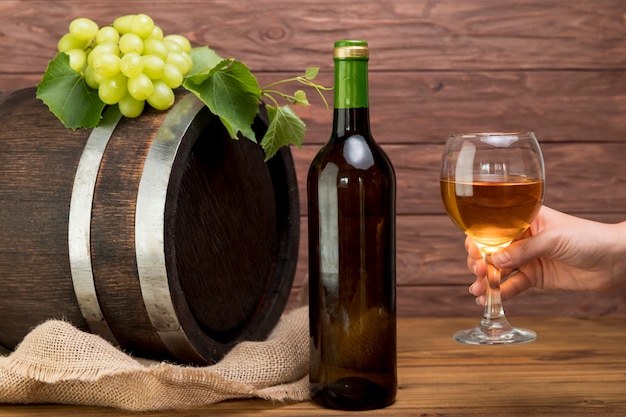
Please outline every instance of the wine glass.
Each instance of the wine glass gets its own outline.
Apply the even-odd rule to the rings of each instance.
[[[535,340],[536,332],[511,326],[505,316],[500,294],[501,271],[491,263],[491,254],[509,245],[513,239],[527,229],[537,214],[543,202],[545,173],[541,149],[533,132],[521,133],[473,133],[453,135],[447,140],[441,161],[440,187],[442,199],[447,213],[454,223],[459,228],[477,244],[488,267],[486,303],[482,320],[477,327],[454,333],[454,339],[459,342],[478,345],[525,343]]]

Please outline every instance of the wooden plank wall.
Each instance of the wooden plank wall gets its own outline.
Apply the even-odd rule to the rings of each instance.
[[[466,290],[472,278],[466,270],[462,236],[443,213],[438,191],[438,163],[444,140],[452,132],[481,130],[531,130],[537,133],[545,154],[548,181],[546,204],[569,213],[597,220],[615,222],[626,219],[626,52],[626,2],[620,0],[343,0],[188,0],[168,1],[0,0],[0,93],[36,84],[55,51],[56,42],[72,18],[86,15],[103,24],[122,14],[148,12],[167,33],[183,33],[197,45],[209,45],[223,56],[234,56],[248,65],[262,83],[301,73],[307,66],[321,67],[320,82],[332,84],[332,44],[343,37],[368,39],[371,49],[370,74],[372,130],[394,161],[398,180],[398,310],[400,315],[442,316],[455,315],[480,316],[480,310]],[[626,315],[626,289],[601,294],[531,291],[505,304],[510,315],[546,314],[588,316],[603,314]],[[311,159],[329,135],[332,114],[312,95],[313,107],[296,109],[309,127],[303,149],[293,149],[299,179],[302,208],[302,238],[294,301],[307,278],[307,251],[305,177]]]

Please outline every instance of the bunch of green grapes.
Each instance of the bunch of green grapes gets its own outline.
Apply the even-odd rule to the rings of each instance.
[[[90,87],[98,90],[99,98],[108,105],[118,105],[121,113],[128,118],[138,117],[143,111],[146,101],[152,108],[165,111],[175,103],[173,90],[181,85],[184,77],[194,66],[190,55],[191,45],[186,37],[176,34],[164,36],[163,31],[156,25],[151,17],[145,14],[133,14],[119,17],[110,25],[100,27],[93,20],[86,18],[77,18],[70,23],[68,32],[58,41],[58,51],[68,54],[72,69],[83,76]]]

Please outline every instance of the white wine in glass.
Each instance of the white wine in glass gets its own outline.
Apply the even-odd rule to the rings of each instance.
[[[442,200],[447,213],[457,227],[473,240],[481,250],[488,268],[486,302],[482,321],[477,327],[455,333],[454,339],[463,343],[484,345],[522,343],[533,341],[537,337],[533,331],[512,327],[505,316],[500,295],[501,271],[491,263],[490,256],[494,251],[504,248],[529,227],[542,205],[544,193],[545,171],[541,150],[534,134],[528,133],[482,133],[453,135],[448,140],[442,155],[440,183]]]

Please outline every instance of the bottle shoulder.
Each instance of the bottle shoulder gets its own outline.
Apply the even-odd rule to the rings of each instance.
[[[357,134],[344,137],[332,137],[320,150],[315,157],[310,168],[320,170],[329,164],[336,166],[339,171],[388,171],[393,173],[393,168],[390,159],[384,151],[372,138]]]

